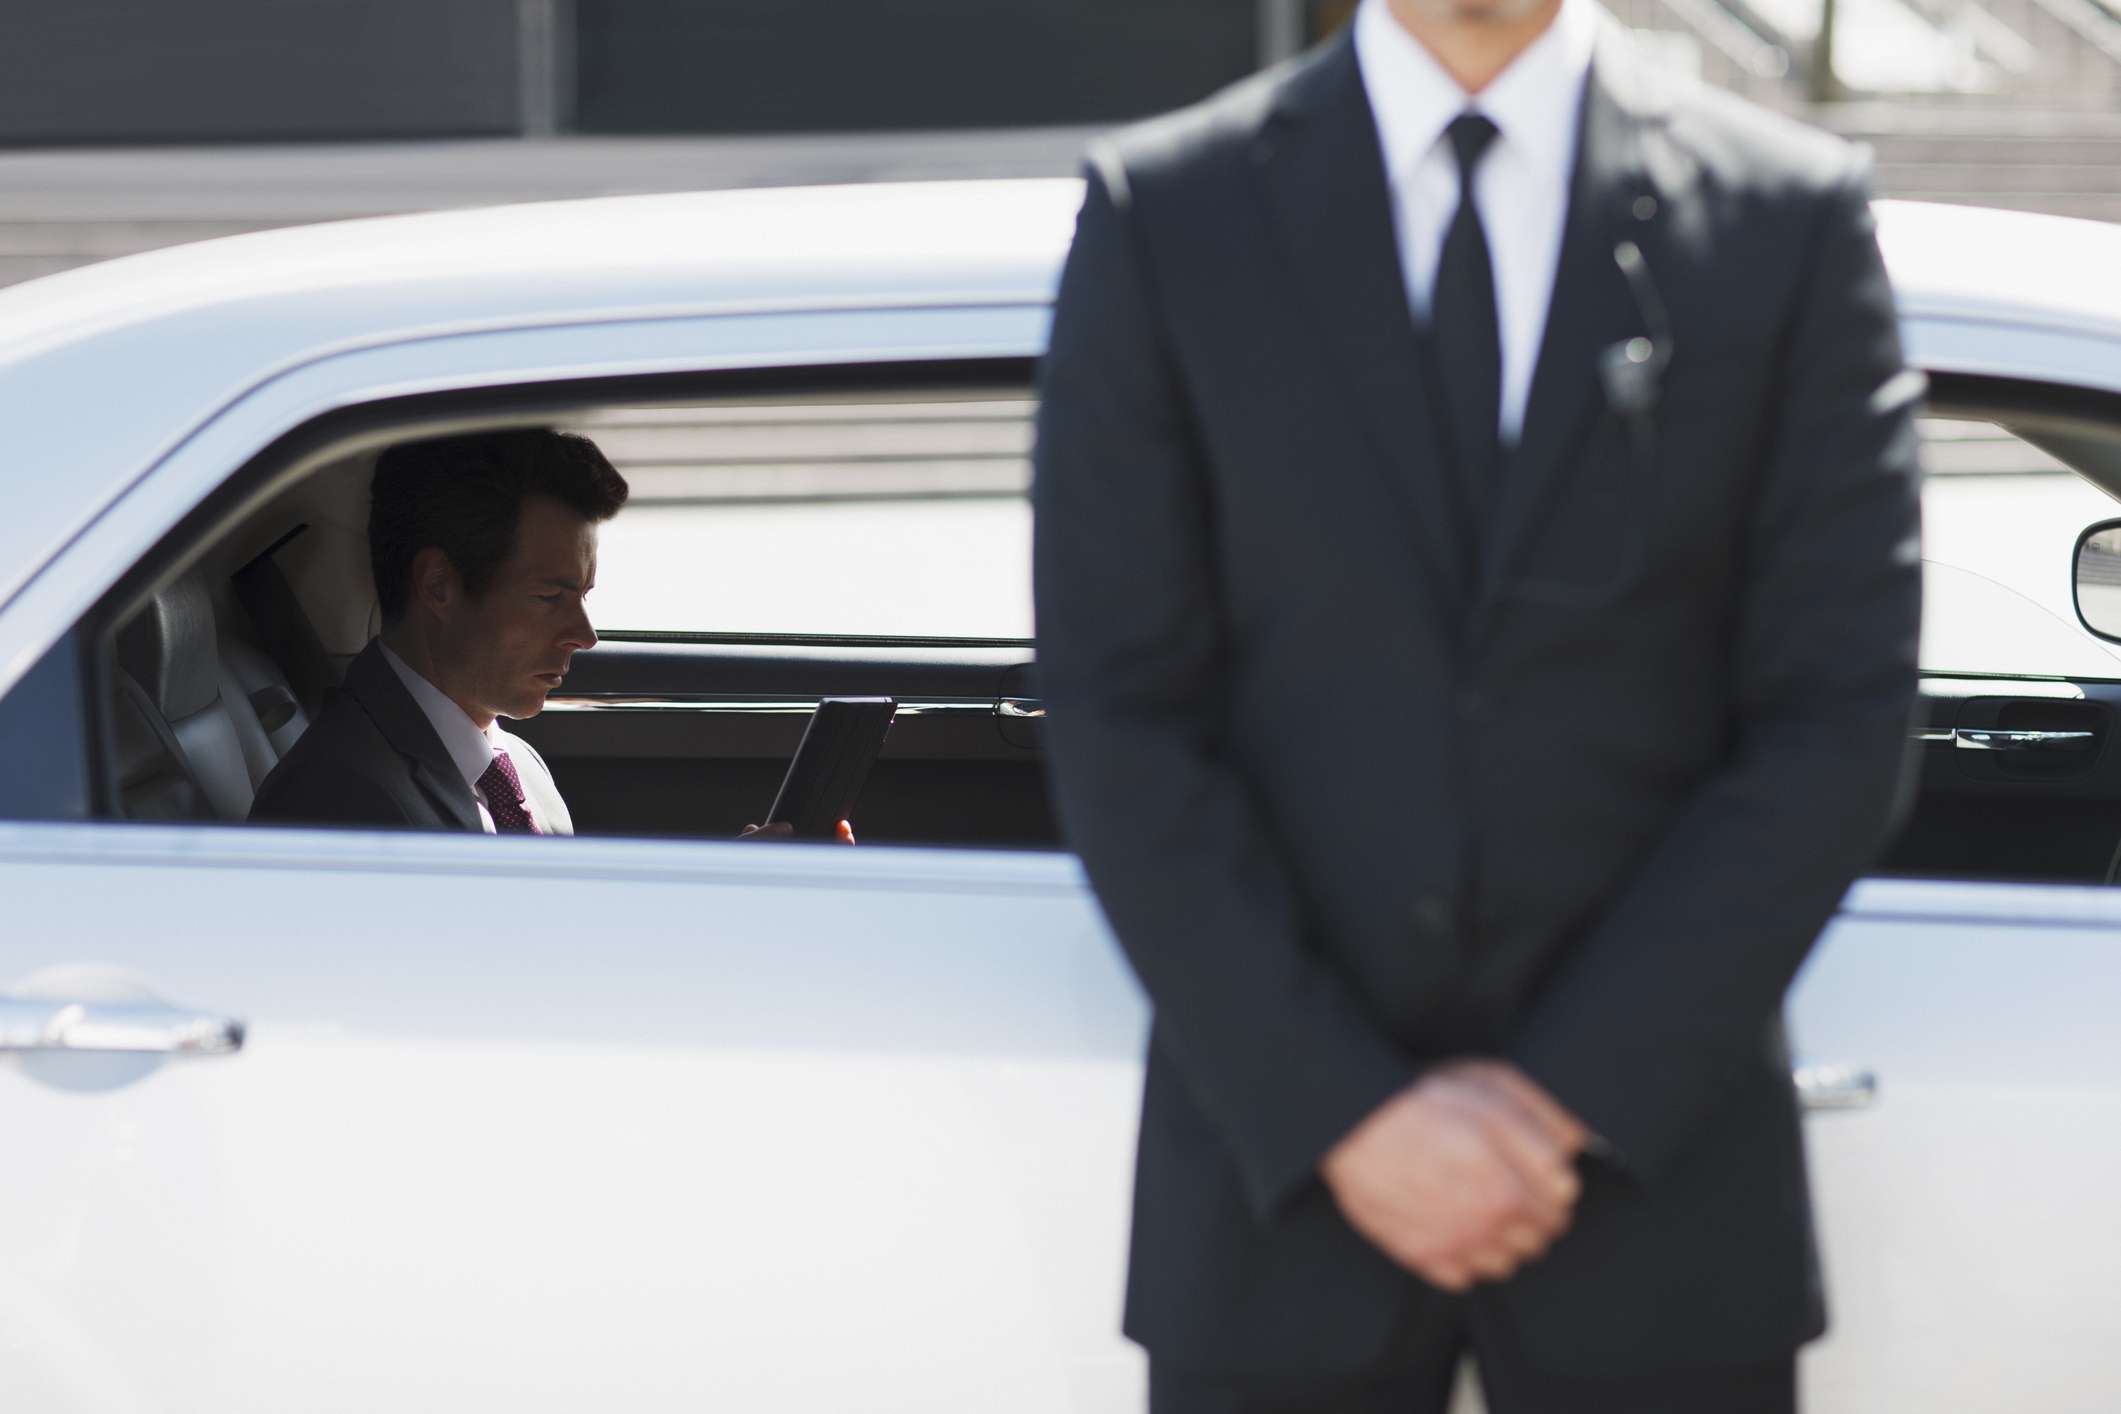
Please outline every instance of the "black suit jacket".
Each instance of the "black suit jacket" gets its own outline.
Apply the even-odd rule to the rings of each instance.
[[[1431,1061],[1471,1052],[1508,1056],[1610,1142],[1616,1160],[1592,1164],[1572,1231],[1540,1262],[1471,1299],[1472,1318],[1541,1367],[1588,1374],[1773,1357],[1823,1329],[1798,1119],[1779,1022],[1785,988],[1841,895],[1892,826],[1915,681],[1919,578],[1913,411],[1922,383],[1904,368],[1857,150],[1722,95],[1662,80],[1608,31],[1594,61],[1549,324],[1492,533],[1467,592],[1424,368],[1402,281],[1375,127],[1350,40],[1096,146],[1044,368],[1034,495],[1039,662],[1058,806],[1108,917],[1155,1005],[1137,1169],[1127,1331],[1174,1365],[1229,1369],[1348,1369],[1375,1361],[1411,1304],[1445,1304],[1349,1229],[1314,1172],[1322,1152]],[[1610,407],[1598,367],[1614,344],[1653,334],[1672,354],[1646,420]],[[1632,291],[1614,254],[1623,241],[1641,250],[1655,295]]]
[[[478,802],[418,704],[373,641],[349,663],[343,681],[314,722],[261,784],[249,817],[253,821],[323,825],[400,827],[482,831]]]

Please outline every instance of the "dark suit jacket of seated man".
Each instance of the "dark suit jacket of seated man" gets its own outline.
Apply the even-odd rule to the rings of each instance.
[[[570,834],[572,822],[547,766],[529,744],[502,729],[498,719],[534,716],[563,679],[575,653],[597,642],[583,601],[595,583],[598,527],[623,506],[629,488],[602,453],[585,438],[546,431],[512,431],[428,440],[392,448],[379,459],[371,494],[370,553],[384,629],[350,664],[340,690],[263,784],[251,812],[252,821]]]

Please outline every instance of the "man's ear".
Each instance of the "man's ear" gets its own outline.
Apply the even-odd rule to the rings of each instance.
[[[411,565],[410,596],[413,605],[439,617],[445,617],[463,595],[461,576],[444,551],[435,546],[427,546],[416,552]]]

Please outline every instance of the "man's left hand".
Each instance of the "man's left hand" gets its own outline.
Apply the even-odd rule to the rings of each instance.
[[[777,822],[768,825],[746,824],[737,839],[793,839],[793,826],[786,822]],[[834,842],[846,845],[856,845],[856,840],[849,821],[844,819],[837,824]]]

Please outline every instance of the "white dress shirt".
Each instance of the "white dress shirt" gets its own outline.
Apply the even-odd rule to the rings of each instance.
[[[461,777],[472,790],[484,833],[497,833],[486,795],[479,783],[498,750],[505,750],[517,771],[531,815],[539,830],[548,834],[572,834],[571,820],[543,758],[526,742],[502,730],[497,721],[482,731],[454,701],[379,640],[378,648],[432,726]]]
[[[1426,322],[1443,242],[1459,201],[1458,166],[1445,130],[1463,111],[1481,112],[1499,129],[1476,170],[1474,195],[1495,273],[1502,370],[1499,432],[1507,445],[1518,441],[1545,327],[1563,236],[1584,91],[1599,21],[1592,0],[1564,0],[1551,25],[1478,95],[1467,95],[1427,49],[1394,19],[1383,0],[1361,0],[1352,36],[1361,76],[1378,125],[1405,284],[1415,316]]]

